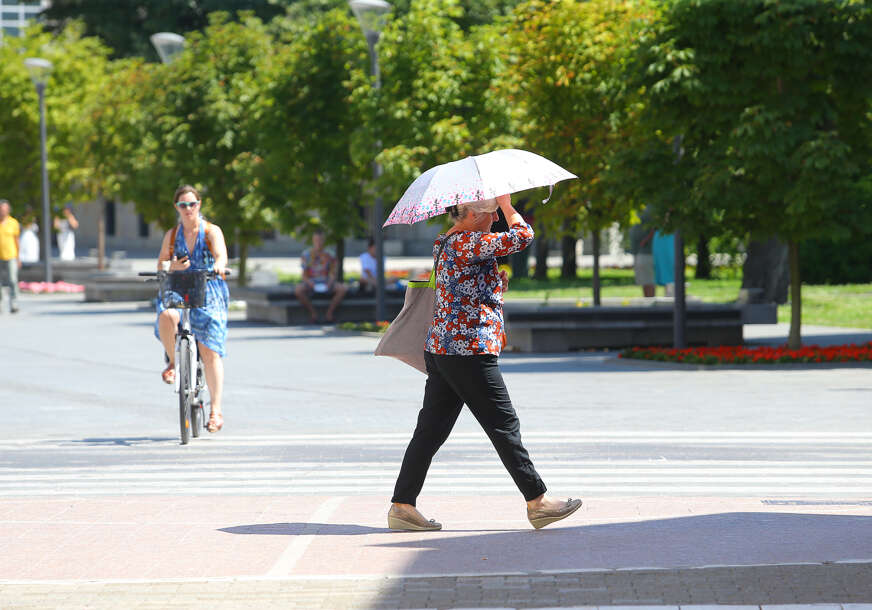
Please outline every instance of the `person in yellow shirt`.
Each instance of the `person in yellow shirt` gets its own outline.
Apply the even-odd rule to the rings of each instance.
[[[0,302],[2,302],[2,286],[6,283],[10,288],[10,313],[18,313],[18,271],[21,265],[19,257],[19,245],[20,227],[18,221],[10,215],[11,207],[8,200],[0,199]]]

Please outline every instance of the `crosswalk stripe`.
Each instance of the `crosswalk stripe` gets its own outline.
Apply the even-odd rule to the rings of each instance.
[[[0,497],[69,495],[256,494],[387,494],[392,487],[409,434],[381,433],[242,436],[197,439],[182,448],[175,439],[132,439],[120,443],[109,439],[10,439],[0,440]],[[635,494],[752,495],[756,496],[823,495],[843,497],[872,496],[872,433],[840,433],[639,431],[585,432],[559,431],[523,435],[537,468],[552,488],[575,490],[588,495]],[[432,465],[423,491],[433,494],[517,493],[515,488],[484,433],[460,432],[452,435]],[[338,447],[317,452],[325,459],[296,461],[293,457],[307,451],[260,451],[270,447],[307,447]],[[734,459],[701,459],[713,444],[727,447]],[[615,444],[621,449],[607,454],[596,446]],[[19,468],[18,463],[35,465]]]
[[[748,443],[772,445],[843,444],[867,445],[872,443],[872,434],[856,432],[689,432],[685,431],[663,432],[592,432],[580,431],[576,433],[559,433],[537,432],[522,434],[526,444],[593,444],[627,442],[635,444],[672,443],[713,444],[741,444]],[[215,447],[261,446],[352,445],[406,446],[410,438],[410,433],[372,434],[228,436],[197,441],[186,449],[192,451]],[[64,449],[92,450],[96,447],[109,448],[115,447],[160,448],[179,444],[176,438],[131,440],[122,445],[111,439],[86,439],[79,441],[55,439],[0,439],[0,450]],[[447,442],[452,446],[478,446],[489,441],[482,433],[454,433]]]

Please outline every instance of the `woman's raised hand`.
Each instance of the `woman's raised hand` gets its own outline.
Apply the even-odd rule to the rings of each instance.
[[[511,196],[508,194],[496,196],[496,200],[499,206],[502,210],[507,222],[510,227],[515,224],[523,222],[523,218],[514,208],[511,203]]]

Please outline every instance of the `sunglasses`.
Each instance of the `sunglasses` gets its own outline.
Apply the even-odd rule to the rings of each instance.
[[[176,204],[179,208],[184,209],[191,208],[202,203],[199,201],[194,201],[188,202],[178,201],[180,202],[176,202]]]

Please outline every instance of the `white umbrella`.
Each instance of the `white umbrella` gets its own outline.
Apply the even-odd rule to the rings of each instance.
[[[503,149],[436,166],[423,173],[409,186],[388,217],[384,225],[397,224],[411,224],[443,213],[450,206],[493,198],[537,187],[552,186],[560,181],[578,177],[538,154],[516,149]]]

